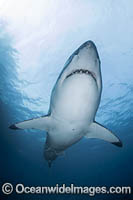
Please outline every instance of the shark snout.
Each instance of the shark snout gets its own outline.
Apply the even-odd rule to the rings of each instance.
[[[75,51],[77,54],[77,56],[80,52],[81,51],[84,49],[87,49],[92,51],[92,50],[96,52],[96,53],[99,58],[96,46],[94,42],[90,40],[88,41],[87,41],[84,43]]]
[[[96,47],[93,41],[89,40],[90,41],[84,42],[86,43],[82,44],[88,48],[96,48]]]
[[[89,58],[91,58],[91,56],[94,60],[97,59],[99,60],[99,57],[98,52],[96,46],[93,41],[90,40],[86,42],[82,45],[81,46],[81,50],[80,48],[79,55],[81,51],[85,51],[83,52],[87,51],[85,52],[87,53]]]

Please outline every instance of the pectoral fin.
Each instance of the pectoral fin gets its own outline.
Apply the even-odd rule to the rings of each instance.
[[[119,138],[114,135],[111,131],[99,124],[95,122],[93,122],[89,127],[88,133],[86,135],[87,138],[96,138],[104,140],[113,144],[117,146],[122,147],[122,143],[119,139]]]
[[[42,116],[44,117],[35,118],[28,120],[23,121],[12,125],[8,128],[15,129],[36,129],[43,130],[47,131],[50,123],[50,117],[48,116]]]

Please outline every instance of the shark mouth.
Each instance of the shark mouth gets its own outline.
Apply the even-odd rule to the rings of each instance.
[[[80,74],[91,75],[94,80],[96,81],[96,78],[94,73],[88,70],[84,69],[78,69],[74,71],[70,73],[70,74],[66,76],[66,79],[75,74]]]

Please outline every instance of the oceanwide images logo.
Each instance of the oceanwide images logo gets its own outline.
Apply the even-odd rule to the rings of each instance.
[[[38,187],[30,186],[24,186],[24,185],[20,183],[13,187],[14,186],[10,183],[4,183],[2,186],[2,190],[3,194],[8,195],[9,195],[14,192],[13,191],[17,193],[18,194],[46,194],[44,195],[51,194],[85,194],[90,196],[94,196],[97,194],[131,194],[131,187],[124,187],[126,186],[120,187],[115,187],[113,186],[107,189],[108,188],[104,186],[102,187],[97,187],[89,186],[91,187],[85,186],[75,186],[74,184],[70,184],[70,186],[66,186],[65,184],[61,185],[57,184],[54,186],[36,186]]]

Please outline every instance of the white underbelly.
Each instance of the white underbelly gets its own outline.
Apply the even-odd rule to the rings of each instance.
[[[94,116],[98,106],[99,102],[99,94],[98,90],[97,85],[94,79],[90,76],[83,75],[77,74],[77,75],[70,77],[63,82],[61,86],[56,89],[55,94],[52,99],[52,111],[55,115],[67,120],[82,120],[86,119],[91,120]]]
[[[87,123],[85,124],[81,122],[77,123],[69,123],[71,122],[56,119],[52,118],[53,122],[52,121],[53,126],[49,131],[49,146],[57,150],[64,150],[73,144],[79,141],[85,134],[85,128],[87,124]]]

